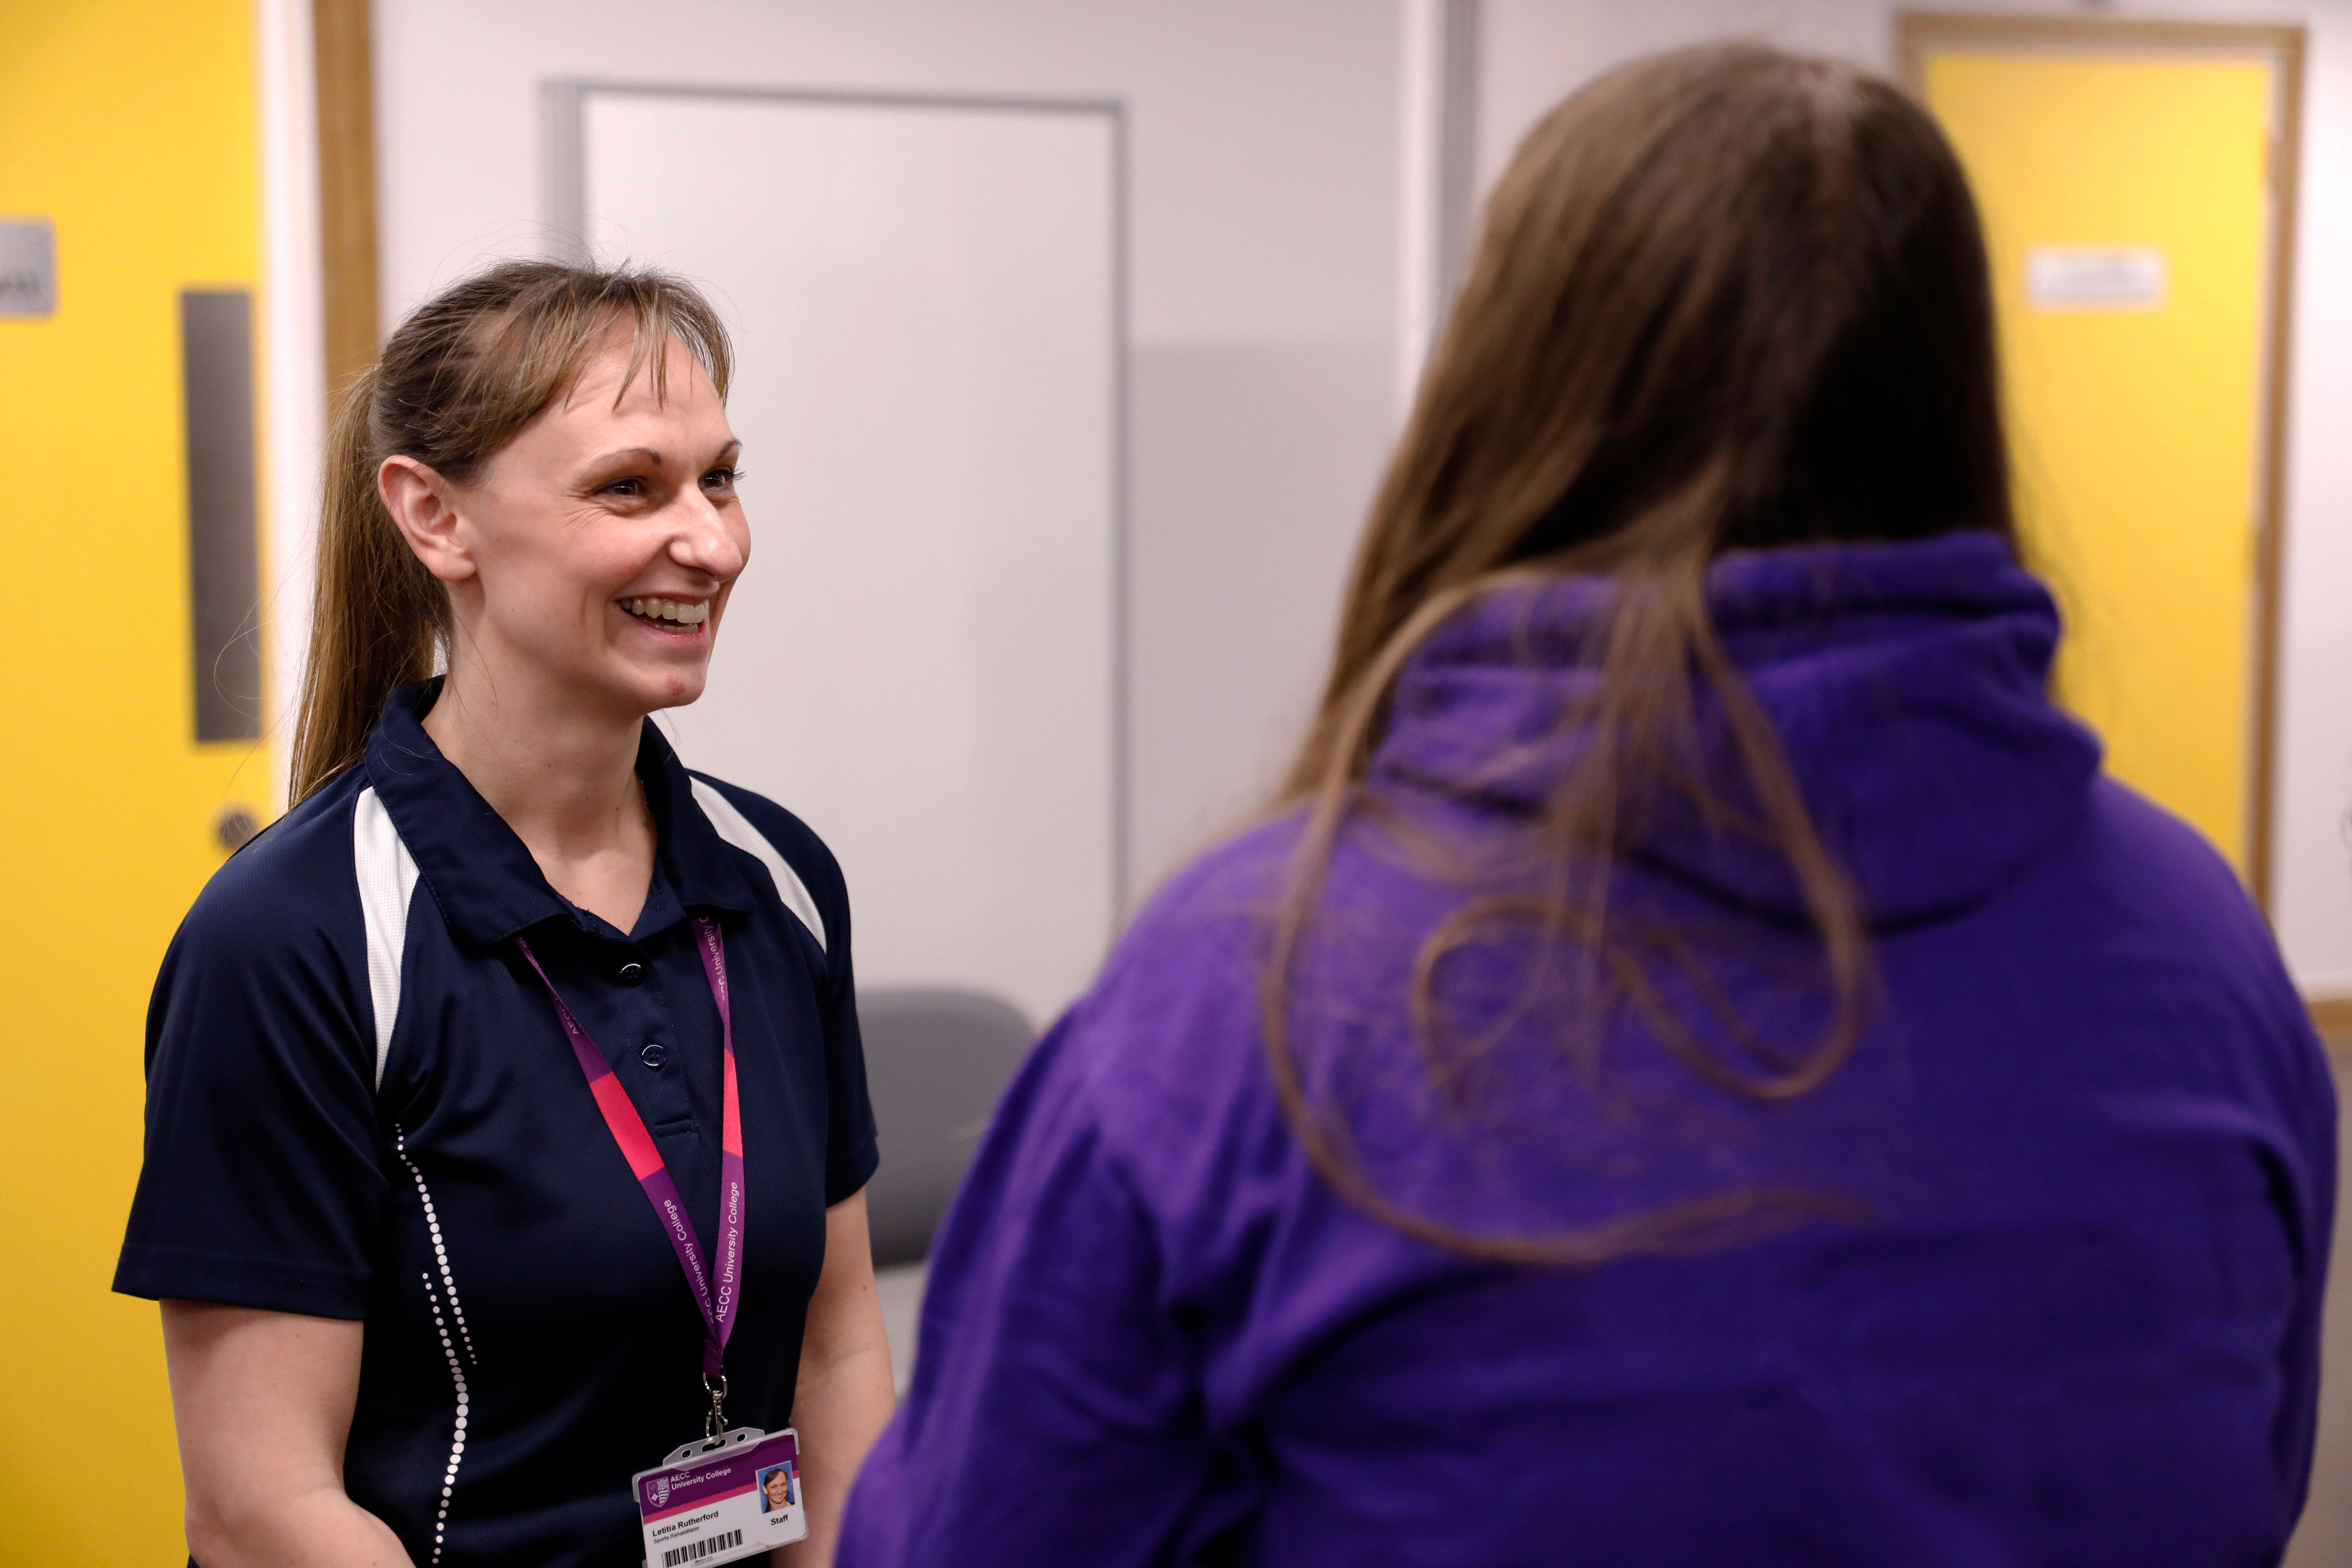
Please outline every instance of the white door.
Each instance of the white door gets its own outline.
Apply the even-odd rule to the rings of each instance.
[[[737,336],[731,422],[741,438],[753,560],[730,601],[707,696],[670,718],[688,764],[769,795],[802,816],[834,847],[849,879],[860,985],[951,985],[1000,995],[1041,1025],[1077,994],[1100,959],[1118,905],[1122,822],[1118,437],[1119,141],[1116,111],[1095,108],[591,89],[577,95],[579,231],[602,257],[655,262],[704,284]]]

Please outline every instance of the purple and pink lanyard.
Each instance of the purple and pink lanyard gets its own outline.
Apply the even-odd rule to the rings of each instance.
[[[516,944],[545,985],[599,1110],[668,1236],[707,1328],[702,1363],[716,1425],[724,1394],[723,1356],[737,1315],[743,1247],[745,1184],[738,1084],[723,943],[717,920],[705,916],[693,921],[698,947],[722,1026],[723,1083],[720,1184],[715,1284],[692,1223],[665,1163],[613,1068],[569,1009],[526,941],[518,935]]]

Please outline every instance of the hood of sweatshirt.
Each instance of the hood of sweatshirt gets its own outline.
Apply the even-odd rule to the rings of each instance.
[[[1812,546],[1727,555],[1708,570],[1707,602],[1717,633],[1777,737],[1817,829],[1875,924],[1909,922],[1963,910],[2024,870],[2081,810],[2102,756],[2095,737],[2052,704],[2046,684],[2061,627],[2052,597],[1996,535],[1969,531],[1916,542]],[[1464,798],[1486,811],[1531,812],[1549,797],[1591,742],[1562,717],[1598,683],[1598,641],[1617,591],[1607,578],[1565,577],[1491,595],[1438,629],[1401,672],[1373,770],[1375,780]],[[1628,805],[1626,854],[1741,905],[1792,918],[1805,906],[1784,858],[1671,791]],[[1712,792],[1738,804],[1752,801],[1720,703],[1705,694],[1694,701],[1696,760]]]

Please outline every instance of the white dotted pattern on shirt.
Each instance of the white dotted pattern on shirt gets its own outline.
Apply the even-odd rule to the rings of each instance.
[[[456,1397],[452,1446],[438,1503],[432,1564],[439,1564],[443,1554],[447,1516],[467,1440],[470,1402],[465,1367],[477,1360],[462,1312],[436,1212],[421,1173],[406,1151],[404,1130],[395,1126],[395,1151],[418,1190],[440,1279],[441,1290],[436,1290],[432,1273],[421,1273],[437,1334],[452,1376]],[[441,1296],[446,1291],[448,1306],[445,1316]],[[454,1341],[450,1331],[453,1321],[457,1333]]]
[[[419,1169],[406,1152],[404,1131],[395,1125],[395,1152],[411,1175],[419,1194],[442,1285],[469,1365],[475,1363],[475,1354],[449,1264],[434,1203]]]
[[[455,1391],[455,1412],[452,1447],[443,1482],[436,1517],[432,1563],[438,1564],[443,1554],[446,1521],[456,1480],[465,1447],[469,1416],[469,1394],[463,1367],[451,1340],[431,1275],[420,1274],[432,1305],[436,1326],[451,1372]]]

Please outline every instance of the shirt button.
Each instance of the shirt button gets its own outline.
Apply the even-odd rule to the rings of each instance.
[[[641,1059],[649,1069],[659,1071],[669,1058],[668,1047],[659,1042],[652,1042],[645,1045],[640,1051]]]
[[[645,977],[645,967],[641,963],[631,961],[621,965],[616,975],[618,982],[624,985],[634,986],[641,984]]]

